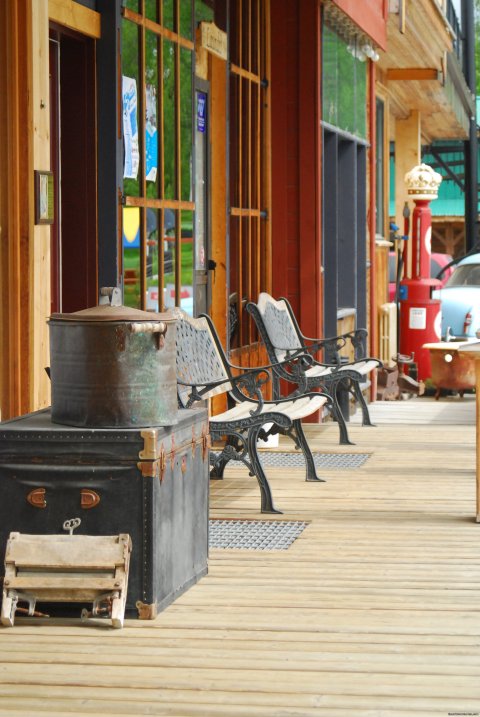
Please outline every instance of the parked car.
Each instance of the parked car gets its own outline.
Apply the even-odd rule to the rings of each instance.
[[[457,264],[451,276],[444,287],[433,292],[432,297],[441,300],[442,326],[442,338],[449,340],[456,339],[463,340],[476,339],[476,333],[480,328],[480,252],[466,257]]]
[[[431,256],[430,278],[436,278],[442,269],[452,262],[452,258],[449,254],[437,253],[432,253]],[[389,252],[389,302],[395,301],[396,280],[397,262],[397,256],[395,252]],[[453,267],[448,267],[442,274],[440,278],[441,287],[445,286],[446,282],[452,274],[454,269]]]

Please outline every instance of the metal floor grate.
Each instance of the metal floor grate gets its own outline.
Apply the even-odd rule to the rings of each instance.
[[[369,457],[369,454],[361,453],[313,453],[314,460],[316,468],[322,468],[345,469],[361,467]],[[259,451],[259,456],[263,466],[282,467],[304,467],[305,463],[304,458],[301,452]]]
[[[287,550],[309,523],[298,521],[255,521],[233,520],[209,520],[209,548],[255,550],[263,551],[272,550]]]

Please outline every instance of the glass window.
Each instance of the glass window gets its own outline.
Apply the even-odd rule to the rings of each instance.
[[[180,105],[181,159],[181,199],[188,201],[192,199],[192,146],[193,142],[192,129],[193,73],[192,53],[181,47],[180,54]]]
[[[325,23],[323,30],[322,100],[323,106],[322,115],[324,121],[350,133],[365,138],[367,133],[366,101],[367,97],[367,70],[364,54],[359,51],[358,40],[354,38],[348,43]]]
[[[172,42],[164,40],[163,45],[163,129],[164,151],[164,196],[168,199],[175,199],[176,178],[175,169],[176,164],[175,97],[175,48]]]
[[[124,161],[123,264],[125,303],[156,311],[183,301],[182,285],[192,288],[192,246],[188,250],[188,236],[192,245],[192,219],[195,208],[192,190],[193,140],[193,45],[192,34],[193,0],[137,0],[127,3],[122,24],[122,64]],[[185,249],[182,253],[183,233],[186,237]],[[181,15],[175,16],[177,7]]]
[[[124,193],[138,198],[140,191],[138,176],[138,168],[135,156],[139,159],[139,145],[140,139],[138,131],[139,83],[139,29],[137,25],[127,20],[123,20],[122,27],[122,60],[123,90],[124,138],[126,159],[125,164],[129,163],[129,169],[125,165],[124,178]],[[128,114],[128,123],[132,136],[128,138],[126,128],[127,116]]]
[[[158,0],[145,0],[145,15],[148,19],[158,23],[159,18],[158,15]]]
[[[195,0],[195,23],[197,26],[199,22],[204,21],[209,22],[213,22],[215,15],[214,10],[212,6],[213,4],[212,0]]]
[[[123,0],[123,6],[135,12],[139,12],[139,4],[140,0]]]
[[[175,0],[163,0],[163,12],[162,23],[164,27],[168,29],[173,31],[175,30],[174,21],[174,10]]]
[[[338,121],[337,102],[338,67],[337,52],[337,35],[325,25],[323,35],[323,70],[322,74],[323,86],[323,119],[331,125],[337,125]]]
[[[192,0],[183,0],[180,4],[180,33],[184,38],[192,39],[193,35],[193,25],[192,20],[193,16],[192,7]]]
[[[141,307],[141,274],[140,251],[140,225],[141,213],[139,207],[123,207],[123,251],[124,283],[124,305],[137,308]]]
[[[384,146],[384,102],[377,98],[376,103],[376,233],[381,236],[385,236],[385,209],[384,205],[385,197],[385,169]]]
[[[446,283],[446,287],[451,288],[451,287],[468,286],[480,286],[480,265],[476,264],[465,264],[456,268],[451,276]]]
[[[154,198],[159,198],[159,159],[158,152],[159,148],[158,135],[159,101],[158,62],[160,40],[155,33],[146,30],[145,37],[146,46],[145,59],[146,64],[145,75],[145,168],[147,186],[147,197]]]

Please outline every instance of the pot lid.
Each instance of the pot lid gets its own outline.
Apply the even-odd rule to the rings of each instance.
[[[110,321],[115,322],[119,321],[138,322],[173,321],[175,316],[170,312],[159,313],[141,310],[123,305],[121,303],[121,291],[117,288],[106,287],[101,289],[100,294],[100,301],[99,305],[71,313],[53,313],[49,320],[104,322]]]

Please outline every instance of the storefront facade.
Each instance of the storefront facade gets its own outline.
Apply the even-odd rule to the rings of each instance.
[[[256,333],[244,306],[263,290],[290,298],[305,334],[319,336],[357,325],[369,327],[372,353],[376,351],[375,235],[387,233],[388,175],[378,172],[378,152],[384,152],[385,133],[378,146],[376,60],[387,51],[388,1],[382,0],[350,0],[64,0],[5,0],[0,9],[0,85],[2,92],[0,142],[1,314],[1,406],[3,419],[49,405],[47,319],[52,311],[74,311],[97,303],[99,286],[122,286],[125,304],[154,311],[177,305],[194,314],[209,312],[233,360],[249,365],[261,360]]]

